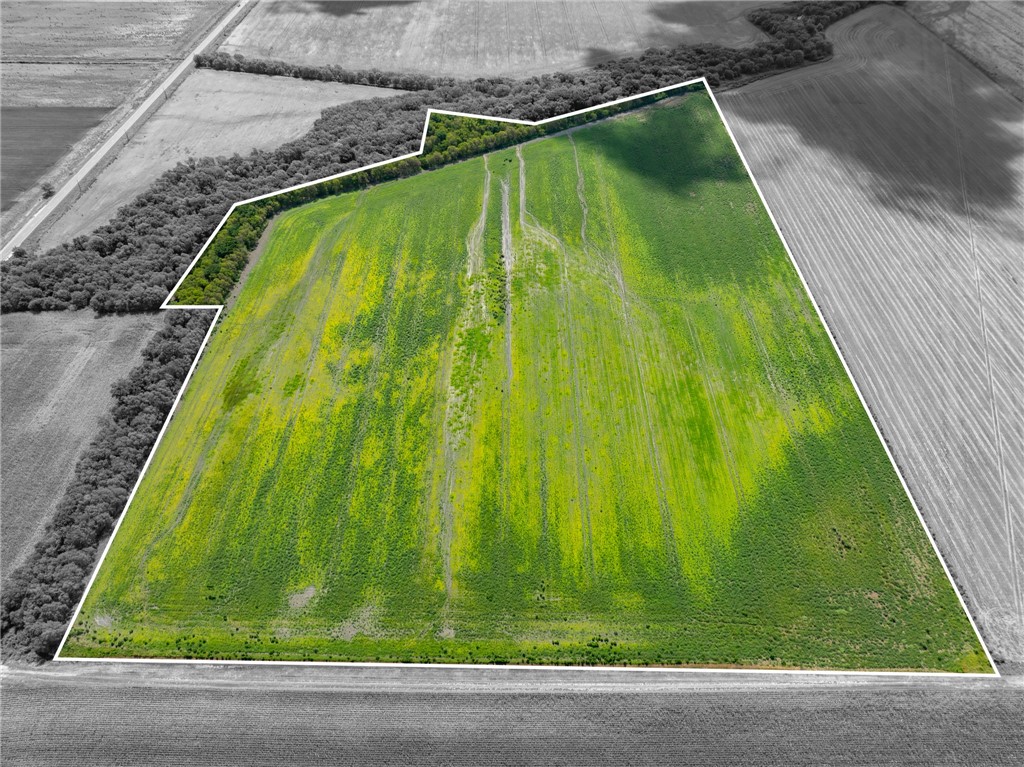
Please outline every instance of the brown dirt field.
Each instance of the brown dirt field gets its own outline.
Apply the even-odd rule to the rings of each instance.
[[[508,765],[833,765],[1003,765],[1015,763],[1024,748],[1022,688],[1006,681],[857,679],[837,677],[768,678],[589,670],[361,669],[95,664],[55,663],[40,671],[8,669],[3,678],[2,723],[5,758],[17,765],[144,764],[161,765]]]
[[[1019,100],[1024,100],[1024,5],[1019,2],[975,0],[971,2],[942,2],[922,1],[906,3],[905,9],[913,17],[975,63]]]
[[[267,149],[276,147],[307,132],[324,108],[360,99],[393,96],[403,91],[351,85],[207,70],[196,70],[190,74],[174,93],[146,122],[78,200],[50,225],[38,240],[42,248],[54,246],[107,222],[119,206],[129,202],[142,191],[162,172],[191,157],[245,154],[254,148]]]
[[[545,72],[572,70],[655,46],[689,42],[744,46],[764,37],[742,14],[763,2],[687,2],[681,4],[627,0],[584,2],[508,2],[504,0],[443,0],[431,3],[405,2],[368,2],[338,3],[289,0],[278,2],[261,2],[223,43],[221,51],[308,64],[336,64],[353,69],[377,68],[384,70],[467,77],[506,75],[518,77]]]
[[[836,49],[833,61],[763,80],[721,96],[721,106],[817,300],[957,582],[997,661],[1024,665],[1024,392],[1019,384],[1024,378],[1024,290],[1020,256],[1024,249],[1024,107],[973,65],[899,9],[879,4],[848,18],[828,29]]]
[[[163,322],[158,314],[95,318],[89,311],[4,315],[0,319],[0,522],[0,575],[7,575],[29,550],[51,516],[71,478],[79,455],[98,432],[99,419],[107,413],[111,404],[110,387],[139,363],[141,349]]]

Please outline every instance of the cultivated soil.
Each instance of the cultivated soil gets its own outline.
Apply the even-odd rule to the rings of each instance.
[[[1019,100],[1024,99],[1024,6],[1019,2],[974,0],[973,2],[941,2],[921,1],[907,3],[904,7],[908,13],[976,64]]]
[[[139,353],[163,321],[157,314],[97,318],[90,311],[35,314],[4,314],[0,320],[0,391],[2,407],[0,506],[2,531],[0,551],[0,574],[7,575],[28,551],[56,507],[72,477],[78,456],[98,432],[100,418],[106,414],[111,404],[110,387],[139,363]]]
[[[765,38],[742,14],[760,3],[738,2],[691,2],[680,4],[598,0],[594,2],[507,2],[503,0],[444,0],[432,3],[342,3],[289,1],[260,3],[220,47],[225,52],[315,65],[336,64],[347,68],[384,70],[467,77],[506,75],[514,77],[579,68],[655,46],[676,45],[680,43],[711,43],[740,47]]]
[[[836,47],[833,61],[767,79],[722,96],[721,105],[846,358],[994,655],[1019,669],[1024,653],[1024,406],[1022,399],[1024,303],[1021,268],[1024,210],[1020,184],[1024,174],[1024,106],[899,8],[877,5],[844,20],[827,30]]]

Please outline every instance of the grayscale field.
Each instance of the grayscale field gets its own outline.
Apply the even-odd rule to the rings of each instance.
[[[837,50],[832,62],[770,78],[720,97],[721,106],[829,323],[993,654],[1006,672],[1024,663],[1024,474],[1024,409],[1022,405],[1024,301],[1021,263],[1024,211],[1020,182],[1024,174],[1024,106],[899,9],[879,5],[839,22],[827,31]]]
[[[628,0],[598,0],[594,2],[572,2],[485,0],[438,0],[434,2],[390,2],[344,3],[275,0],[258,4],[219,49],[227,53],[321,66],[330,62],[349,69],[376,69],[470,78],[499,76],[522,77],[534,74],[577,69],[656,46],[702,43],[741,47],[766,37],[743,16],[757,2],[695,2],[675,3]]]
[[[1024,98],[1024,55],[1021,50],[1024,40],[1024,10],[1019,2],[1008,2],[1004,0],[976,0],[965,2],[923,0],[906,4],[905,8],[914,18],[973,61],[1020,100]]]
[[[54,312],[38,315],[29,314],[5,315],[0,323],[0,396],[2,400],[0,497],[2,540],[0,547],[0,574],[6,576],[16,566],[52,514],[71,479],[79,455],[98,431],[100,418],[108,412],[111,402],[110,386],[139,363],[141,350],[164,319],[153,314],[98,318],[88,311],[72,313]]]
[[[230,8],[228,0],[176,0],[172,2],[84,2],[80,0],[5,0],[0,8],[3,36],[0,99],[5,107],[3,221],[7,234],[13,233],[40,197],[36,182],[47,181],[58,187],[148,94],[158,79],[162,79]],[[6,131],[18,123],[51,123],[35,131]],[[34,156],[30,174],[25,174],[25,156]],[[64,131],[52,122],[63,122]]]
[[[39,238],[40,248],[51,248],[108,222],[119,206],[129,203],[161,173],[190,158],[249,153],[253,149],[270,149],[299,137],[309,130],[325,108],[361,99],[396,96],[404,91],[330,82],[315,82],[234,72],[195,69],[99,174],[87,190],[64,213],[53,221]]]

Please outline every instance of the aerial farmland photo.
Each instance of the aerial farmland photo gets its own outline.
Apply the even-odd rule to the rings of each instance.
[[[0,757],[10,765],[1020,764],[1024,745],[1024,2],[520,0],[0,0]]]

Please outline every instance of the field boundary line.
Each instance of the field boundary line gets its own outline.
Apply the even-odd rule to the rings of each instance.
[[[81,599],[66,630],[53,660],[64,660],[59,657],[71,630],[78,618],[87,596],[109,551],[119,529],[151,463],[164,436],[181,399],[211,337],[224,307],[202,307],[207,309],[214,308],[215,314],[191,365],[164,421],[152,448],[129,495],[125,505],[109,537],[101,555],[86,586]]]
[[[896,474],[945,573],[996,677],[1001,675],[986,643],[963,597],[891,450],[879,426],[815,297],[761,189],[719,104],[710,87],[708,92],[753,185],[785,249],[811,303],[835,350],[853,387]]]
[[[307,661],[194,658],[63,657],[55,656],[53,662],[76,663],[111,663],[233,666],[302,666],[325,667],[449,669],[453,670],[474,669],[497,671],[511,670],[559,672],[570,671],[660,672],[704,674],[796,675],[904,678],[995,679],[999,674],[975,672],[959,672],[839,669],[739,667],[661,666],[550,665],[441,663],[356,661]]]
[[[110,662],[239,665],[287,665],[446,668],[456,669],[469,668],[566,669],[641,670],[706,673],[856,675],[970,678],[974,677],[991,678],[1001,675],[910,490],[825,318],[797,262],[705,77],[701,77],[537,121],[532,121],[428,108],[423,127],[419,149],[413,152],[233,203],[161,304],[159,309],[180,310],[214,309],[216,313],[123,509],[86,586],[54,656],[53,661],[78,662]],[[130,658],[63,658],[61,654],[111,546],[218,322],[225,308],[225,304],[168,304],[235,210],[241,206],[415,157],[424,154],[431,117],[436,114],[535,127],[698,84],[703,84],[756,192],[850,381],[951,585],[994,673],[963,672],[757,668],[520,665],[425,663],[394,663],[351,661],[314,661]]]

